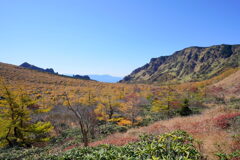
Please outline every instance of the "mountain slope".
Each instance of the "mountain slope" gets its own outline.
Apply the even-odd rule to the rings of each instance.
[[[233,97],[240,98],[240,70],[238,70],[238,71],[234,73],[220,81],[211,86],[211,91],[217,95],[223,96],[222,95],[229,97]]]
[[[154,58],[147,64],[135,70],[129,75],[125,77],[121,82],[128,83],[160,83],[171,80],[171,81],[182,82],[203,80],[208,79],[214,76],[219,74],[227,68],[234,68],[240,66],[240,45],[215,45],[217,46],[205,47],[190,47],[176,52],[170,56],[163,56],[158,58]]]
[[[2,78],[9,82],[25,84],[27,85],[32,84],[38,84],[57,85],[66,85],[64,84],[73,85],[78,85],[81,83],[92,83],[93,81],[84,80],[62,75],[49,73],[47,72],[42,72],[31,69],[26,68],[9,64],[3,63],[0,62],[0,79]]]

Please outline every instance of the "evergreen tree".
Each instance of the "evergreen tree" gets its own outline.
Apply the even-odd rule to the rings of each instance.
[[[183,116],[187,116],[193,113],[192,112],[192,111],[189,107],[189,100],[188,99],[184,99],[184,102],[180,111],[180,115]]]

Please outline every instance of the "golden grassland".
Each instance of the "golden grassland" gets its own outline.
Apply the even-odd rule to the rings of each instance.
[[[63,87],[89,87],[93,87],[101,89],[105,86],[109,86],[109,88],[118,87],[133,87],[137,86],[141,87],[148,86],[149,88],[149,85],[132,85],[117,83],[117,84],[98,82],[97,81],[85,80],[77,79],[65,76],[58,75],[56,74],[52,74],[44,72],[41,72],[24,68],[17,66],[0,62],[0,77],[4,78],[5,80],[10,82],[13,84],[20,84],[20,86],[28,87],[26,88],[34,87],[34,85],[39,85],[43,87],[51,87],[55,86],[55,87],[59,86],[60,88]],[[36,89],[40,88],[41,90],[41,87],[36,88]]]
[[[87,80],[76,79],[68,77],[41,72],[28,69],[8,64],[0,63],[0,77],[11,87],[15,90],[19,90],[32,96],[36,98],[40,101],[46,105],[58,106],[65,105],[64,103],[66,99],[65,95],[67,94],[72,104],[81,104],[87,106],[93,105],[97,106],[96,112],[97,111],[100,119],[109,120],[115,117],[119,117],[119,114],[107,115],[106,112],[113,112],[114,107],[122,108],[117,110],[128,112],[131,108],[127,108],[127,104],[131,103],[121,101],[124,97],[126,99],[128,98],[132,100],[135,97],[143,97],[145,98],[151,95],[153,89],[161,88],[154,86],[141,84],[135,85],[116,83],[117,84],[109,83],[105,83]],[[123,122],[129,123],[129,121],[123,120]],[[125,114],[126,116],[130,116],[130,114]],[[131,98],[133,94],[135,96]],[[120,119],[116,119],[117,121]]]
[[[97,95],[108,94],[106,93],[115,94],[120,94],[120,92],[128,93],[130,94],[134,89],[139,91],[146,95],[150,93],[151,90],[161,89],[162,86],[151,85],[139,84],[126,84],[118,83],[114,84],[110,83],[105,83],[93,81],[83,80],[46,73],[27,69],[10,64],[0,63],[0,76],[12,85],[22,89],[26,92],[33,95],[38,96],[46,97],[49,99],[53,99],[57,97],[61,97],[64,92],[72,92],[82,96],[86,94],[90,91]],[[185,91],[191,88],[204,88],[207,86],[211,86],[222,87],[225,89],[229,89],[230,93],[232,90],[232,97],[239,86],[239,81],[240,75],[239,68],[229,68],[220,74],[208,80],[197,82],[191,82],[179,84],[176,85],[172,84],[177,91]]]
[[[12,65],[3,63],[0,63],[0,77],[4,79],[8,83],[16,88],[20,88],[26,92],[33,95],[37,96],[41,96],[49,99],[53,99],[57,97],[61,97],[64,92],[69,92],[74,93],[79,96],[82,96],[90,92],[96,95],[100,95],[109,93],[110,94],[117,94],[121,92],[128,93],[132,92],[134,89],[138,89],[138,90],[147,92],[152,88],[156,88],[155,86],[145,85],[133,85],[117,83],[118,84],[105,83],[93,81],[76,79],[68,77],[41,72],[35,71]]]
[[[114,100],[130,96],[136,94],[142,97],[147,97],[159,92],[167,86],[159,86],[140,84],[124,84],[118,83],[114,84],[70,78],[31,70],[8,64],[0,63],[0,77],[4,79],[9,84],[15,88],[20,88],[25,92],[36,97],[43,98],[50,103],[57,105],[63,97],[64,93],[68,93],[71,100],[73,101],[77,99],[85,98],[85,102],[92,96],[96,100],[100,99],[104,102],[104,97],[113,97]],[[215,104],[212,106],[208,104],[209,109],[204,111],[202,114],[185,117],[177,117],[167,120],[160,121],[145,127],[135,128],[129,130],[125,133],[116,133],[97,141],[90,143],[90,146],[95,146],[103,144],[123,145],[127,143],[137,141],[140,134],[159,134],[177,130],[182,130],[186,131],[199,141],[196,145],[203,155],[209,159],[216,159],[215,153],[219,151],[223,151],[227,153],[240,148],[239,141],[236,141],[233,137],[234,131],[225,128],[225,120],[229,118],[229,117],[240,116],[240,110],[228,108],[224,105],[217,105]],[[206,81],[196,82],[192,82],[175,85],[170,85],[179,93],[191,90],[198,90],[202,92],[211,92],[211,94],[218,96],[224,94],[226,94],[228,98],[235,97],[235,98],[240,97],[240,72],[239,68],[231,68],[216,76]],[[68,148],[72,148],[76,146],[71,146]]]

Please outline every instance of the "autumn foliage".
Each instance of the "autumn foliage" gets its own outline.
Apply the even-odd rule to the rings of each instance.
[[[18,145],[23,146],[32,146],[30,145],[36,142],[48,141],[49,137],[48,133],[51,131],[52,127],[51,123],[49,122],[33,121],[32,116],[41,113],[49,111],[49,108],[39,106],[36,104],[37,102],[27,95],[23,93],[10,90],[4,83],[1,83],[0,89],[2,98],[0,101],[0,124],[1,128],[0,133],[0,145],[3,146],[7,145],[11,147]]]

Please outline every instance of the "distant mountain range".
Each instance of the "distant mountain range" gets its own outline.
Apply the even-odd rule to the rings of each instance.
[[[135,70],[129,75],[125,77],[121,82],[126,83],[163,83],[167,81],[172,81],[177,83],[182,82],[196,81],[205,80],[218,75],[226,69],[229,68],[233,68],[240,67],[240,45],[227,45],[223,44],[221,45],[217,45],[209,47],[190,47],[176,52],[170,56],[163,56],[156,58],[152,58],[150,62],[143,66]]]
[[[65,76],[79,79],[88,80],[94,80],[102,82],[113,83],[115,83],[121,80],[123,78],[121,77],[116,77],[109,75],[81,75],[75,74],[77,75],[71,74],[63,74],[60,76]],[[58,72],[55,72],[54,69],[50,68],[48,68],[44,69],[28,63],[26,62],[25,62],[19,66],[22,67],[30,69],[35,70],[42,72],[46,72],[52,74],[58,74]]]
[[[120,81],[123,77],[117,77],[109,75],[89,75],[89,76],[92,80],[96,80],[102,82],[115,83]]]
[[[101,82],[112,83],[116,83],[120,81],[123,77],[117,77],[109,75],[101,75],[93,74],[91,75],[91,74],[87,76],[89,76],[91,80],[95,80]],[[69,76],[75,76],[72,74],[63,74]]]

